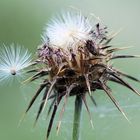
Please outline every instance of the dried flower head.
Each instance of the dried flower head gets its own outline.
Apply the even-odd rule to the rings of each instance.
[[[31,54],[29,54],[28,50],[24,48],[19,46],[14,46],[13,44],[9,46],[2,45],[4,46],[1,46],[0,53],[0,82],[3,81],[11,81],[14,79],[12,78],[18,77],[22,77],[23,72],[22,70],[30,65],[31,59]]]
[[[59,131],[63,114],[64,113],[68,98],[71,96],[76,96],[75,107],[75,113],[80,116],[81,105],[81,101],[83,101],[89,115],[90,121],[93,126],[90,113],[86,99],[88,95],[96,106],[96,103],[91,92],[95,92],[97,90],[103,90],[122,114],[128,120],[124,112],[114,97],[113,97],[111,89],[108,85],[108,81],[112,81],[128,88],[132,91],[138,95],[140,95],[140,93],[134,89],[134,88],[122,78],[125,77],[137,82],[140,82],[139,80],[114,68],[110,62],[115,59],[124,58],[132,58],[138,56],[130,55],[118,55],[114,53],[119,50],[125,48],[112,48],[112,45],[110,44],[111,40],[115,37],[116,33],[109,35],[106,27],[101,27],[100,23],[95,24],[97,25],[92,25],[87,17],[81,15],[81,13],[72,13],[68,12],[60,17],[52,20],[52,21],[46,28],[43,38],[44,44],[39,47],[37,51],[38,57],[34,64],[38,66],[38,67],[27,72],[35,72],[35,73],[30,80],[33,81],[37,79],[43,79],[43,81],[36,93],[32,99],[26,111],[26,114],[33,104],[40,93],[45,89],[39,109],[37,114],[36,121],[37,121],[41,113],[44,109],[47,104],[48,100],[51,100],[52,102],[49,108],[48,116],[52,110],[51,118],[49,124],[47,134],[47,138],[48,138],[52,127],[54,118],[60,102],[64,100],[64,101],[60,115],[60,119],[57,127],[57,131]],[[75,115],[74,119],[74,130],[78,129],[78,126],[75,122],[78,121],[78,117]],[[43,67],[39,67],[39,66],[39,64],[43,64]],[[75,133],[74,131],[73,137],[75,137]],[[77,137],[78,140],[78,134]]]

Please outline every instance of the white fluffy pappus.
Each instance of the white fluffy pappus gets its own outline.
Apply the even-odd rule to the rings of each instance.
[[[46,26],[44,33],[42,37],[44,43],[48,43],[47,42],[49,37],[49,42],[53,47],[60,47],[64,48],[71,47],[76,47],[79,43],[83,42],[82,43],[86,42],[86,41],[91,39],[90,30],[91,32],[92,27],[90,24],[89,19],[84,16],[80,15],[82,14],[80,13],[66,12],[68,13],[61,14],[63,15],[56,18],[53,18],[50,23]],[[48,38],[46,38],[47,36]]]
[[[18,46],[14,46],[13,44],[9,46],[2,45],[4,46],[1,46],[0,51],[0,82],[8,82],[6,81],[10,82],[14,80],[16,78],[21,78],[25,75],[22,73],[24,73],[23,69],[27,67],[31,64],[31,55],[28,51],[28,50],[23,47],[16,45]]]

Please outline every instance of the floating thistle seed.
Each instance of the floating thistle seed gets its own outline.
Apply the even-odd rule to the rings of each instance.
[[[35,65],[44,64],[40,69],[39,67],[29,71],[36,73],[29,79],[32,81],[44,78],[39,88],[30,102],[26,112],[26,114],[34,103],[39,94],[44,90],[44,92],[41,103],[38,110],[35,122],[37,121],[41,113],[45,108],[47,104],[48,100],[50,100],[51,104],[49,108],[48,115],[52,112],[47,132],[47,139],[49,137],[55,116],[59,105],[61,101],[64,101],[60,114],[59,121],[57,127],[57,132],[59,132],[62,118],[66,108],[67,102],[70,96],[76,96],[75,107],[75,112],[80,112],[78,113],[80,116],[81,104],[81,100],[82,100],[87,110],[92,127],[93,125],[86,97],[89,96],[92,101],[94,105],[97,105],[92,94],[94,92],[97,90],[103,90],[108,97],[109,97],[116,107],[128,121],[127,117],[117,101],[114,97],[111,89],[108,85],[108,81],[112,81],[125,87],[129,89],[138,95],[140,95],[140,93],[135,89],[126,81],[123,78],[125,77],[137,82],[140,82],[139,80],[134,77],[120,71],[115,68],[111,65],[110,61],[121,58],[133,58],[139,56],[131,55],[117,55],[115,52],[121,49],[119,48],[112,48],[111,41],[115,36],[117,34],[108,35],[106,27],[101,27],[100,22],[93,26],[90,22],[86,17],[78,13],[72,13],[68,12],[60,18],[53,19],[53,20],[47,27],[43,37],[44,42],[42,46],[37,51],[38,57],[36,61]],[[78,133],[79,125],[75,126],[75,122],[79,122],[79,117],[75,113],[74,122],[74,130]],[[75,132],[73,132],[73,140],[78,140],[79,135],[77,134],[74,138]]]
[[[0,53],[0,81],[6,82],[4,81],[9,81],[13,80],[14,77],[23,77],[23,69],[27,67],[32,63],[30,63],[31,61],[31,55],[28,51],[28,50],[20,46],[14,46],[13,44],[9,46],[4,46],[6,45],[1,46]]]

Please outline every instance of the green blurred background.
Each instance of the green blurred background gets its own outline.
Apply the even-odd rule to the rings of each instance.
[[[116,31],[123,27],[123,30],[112,43],[121,46],[133,46],[135,47],[121,53],[140,54],[140,16],[139,18],[140,10],[140,0],[27,0],[0,0],[0,45],[4,44],[8,45],[12,43],[24,45],[26,47],[34,54],[36,48],[41,42],[41,35],[44,27],[51,17],[62,10],[74,10],[68,7],[72,6],[81,10],[84,14],[92,13],[100,17],[104,24],[108,26],[110,31]],[[115,108],[103,92],[94,92],[98,105],[96,109],[89,100],[89,103],[94,122],[95,129],[92,131],[85,108],[83,107],[81,127],[81,135],[80,140],[129,140],[140,140],[140,98],[125,88],[109,83],[114,91],[114,95],[118,100],[132,123],[131,126]],[[45,140],[46,130],[48,122],[46,119],[45,113],[43,113],[35,128],[33,128],[33,124],[39,103],[39,99],[18,128],[19,121],[29,102],[29,101],[38,87],[38,83],[33,83],[32,85],[22,86],[18,84],[8,85],[0,85],[0,140]],[[56,118],[50,140],[70,140],[71,138],[73,114],[73,106],[74,100],[72,97],[68,103],[65,115],[64,114],[61,130],[58,136],[56,136],[56,126],[58,118]],[[126,59],[128,60],[114,61],[114,65],[120,69],[125,71],[140,79],[140,61],[136,59]],[[140,84],[129,81],[135,88],[140,90]]]

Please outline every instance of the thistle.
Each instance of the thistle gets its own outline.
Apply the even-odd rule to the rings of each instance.
[[[43,96],[37,114],[35,122],[36,123],[41,113],[45,108],[49,100],[51,103],[48,109],[48,117],[51,113],[50,121],[48,126],[46,139],[48,139],[50,134],[56,113],[59,106],[60,102],[63,102],[63,105],[60,111],[59,119],[57,127],[57,133],[59,132],[63,115],[68,101],[69,97],[75,97],[75,106],[73,128],[73,140],[79,140],[79,134],[80,118],[81,114],[82,104],[84,104],[87,110],[92,127],[93,125],[89,108],[89,107],[86,99],[88,95],[95,106],[97,105],[94,99],[93,94],[96,90],[103,90],[110,99],[125,118],[129,121],[123,110],[120,106],[116,99],[113,97],[111,88],[108,85],[108,81],[112,81],[117,84],[119,84],[126,87],[138,95],[140,95],[140,93],[135,89],[126,81],[123,78],[125,77],[134,81],[140,82],[138,79],[120,71],[113,67],[112,60],[124,58],[134,58],[140,56],[134,55],[119,55],[115,54],[115,52],[126,48],[114,48],[110,43],[117,33],[109,34],[106,27],[102,27],[100,23],[93,25],[88,18],[84,16],[79,13],[74,13],[68,12],[57,18],[52,20],[46,27],[42,36],[43,43],[38,47],[37,52],[37,58],[32,64],[33,69],[29,69],[28,73],[33,73],[33,76],[28,79],[30,82],[38,79],[42,79],[40,86],[34,96],[31,100],[25,114],[28,112],[41,92],[44,90]]]

